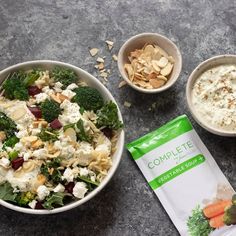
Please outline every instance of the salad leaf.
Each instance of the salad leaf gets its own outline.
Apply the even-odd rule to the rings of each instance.
[[[187,223],[188,229],[190,236],[208,236],[214,229],[209,225],[209,221],[207,220],[203,214],[202,209],[201,210],[199,204],[192,212],[192,216],[189,217]]]
[[[85,182],[85,183],[89,183],[93,185],[97,186],[100,184],[97,182],[95,182],[84,176],[78,176],[77,178]]]
[[[60,166],[61,159],[60,161],[60,158],[56,158],[51,161],[46,163],[41,166],[40,171],[48,180],[49,182],[50,180],[53,181],[55,183],[59,183],[61,180],[61,176],[62,176],[60,171],[56,169]],[[51,172],[50,173],[50,169],[52,169],[53,167],[53,171]]]
[[[0,112],[0,130],[5,132],[5,133],[8,138],[14,135],[17,130],[15,122],[8,117],[7,115],[2,112]]]
[[[7,147],[14,147],[16,143],[20,142],[19,141],[19,137],[18,139],[15,135],[11,137],[6,140],[3,144],[3,149],[5,149]]]
[[[24,77],[23,84],[27,87],[28,87],[34,83],[40,76],[40,70],[36,69],[38,70],[35,69],[25,74],[25,79]]]
[[[97,117],[98,115],[97,122],[97,127],[108,127],[108,128],[116,130],[123,127],[123,125],[118,116],[118,110],[116,104],[111,101],[107,103],[101,108],[101,109],[97,111]]]
[[[63,86],[62,88],[64,89],[69,85],[77,82],[78,78],[75,72],[69,69],[62,68],[58,67],[55,67],[52,72],[51,75],[54,79],[55,82],[59,82],[63,84]]]
[[[91,142],[92,138],[87,134],[86,133],[84,128],[84,124],[82,119],[81,119],[76,123],[76,127],[77,137],[80,141]]]
[[[20,206],[24,206],[28,205],[28,203],[32,201],[33,199],[34,201],[35,196],[36,195],[30,192],[21,192],[21,194],[20,192],[16,198],[17,205],[18,203]]]
[[[58,132],[57,132],[51,128],[43,128],[39,134],[38,133],[39,138],[43,141],[51,141],[55,142],[54,141],[58,140]]]
[[[52,209],[57,205],[63,206],[64,205],[63,200],[65,195],[64,194],[64,193],[57,192],[59,193],[54,193],[48,197],[46,199],[44,203],[43,202],[43,207],[47,209]]]
[[[11,74],[8,75],[7,79],[3,82],[2,87],[4,90],[4,96],[10,100],[17,99],[25,101],[29,99],[29,96],[27,88],[24,83],[24,80],[26,76],[26,73],[19,71],[21,72],[15,72]]]
[[[13,189],[10,183],[8,182],[6,182],[0,185],[0,199],[7,201],[16,202],[17,193],[13,193]]]

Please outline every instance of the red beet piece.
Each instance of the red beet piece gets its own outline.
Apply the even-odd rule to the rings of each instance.
[[[111,139],[113,135],[113,133],[112,129],[108,128],[104,128],[103,130],[102,128],[102,131],[107,138]]]
[[[12,166],[13,169],[16,170],[21,166],[23,165],[24,161],[25,160],[21,157],[17,157],[19,158],[15,159],[11,162]]]
[[[59,129],[63,126],[62,125],[58,119],[54,119],[50,124],[50,127],[54,129]]]
[[[28,92],[30,96],[33,96],[38,94],[42,92],[42,90],[36,86],[29,86],[28,88]]]
[[[42,113],[40,108],[38,107],[28,107],[28,108],[31,112],[36,118],[42,118]]]
[[[73,193],[73,189],[75,185],[75,183],[73,182],[69,182],[66,186],[65,184],[65,189],[67,192],[72,194]]]
[[[41,202],[37,201],[36,206],[35,204],[35,209],[44,209],[44,208]]]

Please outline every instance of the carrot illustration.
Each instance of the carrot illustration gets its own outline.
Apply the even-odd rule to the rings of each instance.
[[[224,200],[220,201],[216,203],[211,204],[207,206],[203,209],[203,214],[204,212],[205,217],[210,218],[212,218],[221,214],[224,213],[225,208],[231,205],[232,203],[232,201],[230,200]]]
[[[223,214],[221,214],[210,219],[209,223],[212,228],[219,228],[225,225],[223,220],[224,216],[224,212]]]

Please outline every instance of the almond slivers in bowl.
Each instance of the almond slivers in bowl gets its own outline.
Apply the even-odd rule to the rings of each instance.
[[[156,45],[148,44],[141,49],[137,49],[129,54],[129,59],[130,63],[124,64],[124,68],[130,81],[134,84],[140,87],[147,89],[156,89],[161,87],[166,84],[173,69],[174,65],[174,58],[168,55],[163,49]]]

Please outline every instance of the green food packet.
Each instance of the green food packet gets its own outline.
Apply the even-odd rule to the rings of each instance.
[[[236,236],[236,230],[235,226],[226,226],[224,220],[224,214],[226,214],[223,206],[219,211],[213,212],[212,218],[207,218],[210,216],[203,210],[206,208],[211,210],[216,203],[217,208],[231,203],[234,192],[233,189],[213,158],[195,131],[186,115],[183,115],[178,117],[156,130],[128,144],[127,147],[133,158],[145,177],[148,183],[159,199],[181,235],[201,236],[214,235],[231,235],[231,230]],[[218,221],[211,219],[220,214],[222,217]]]

